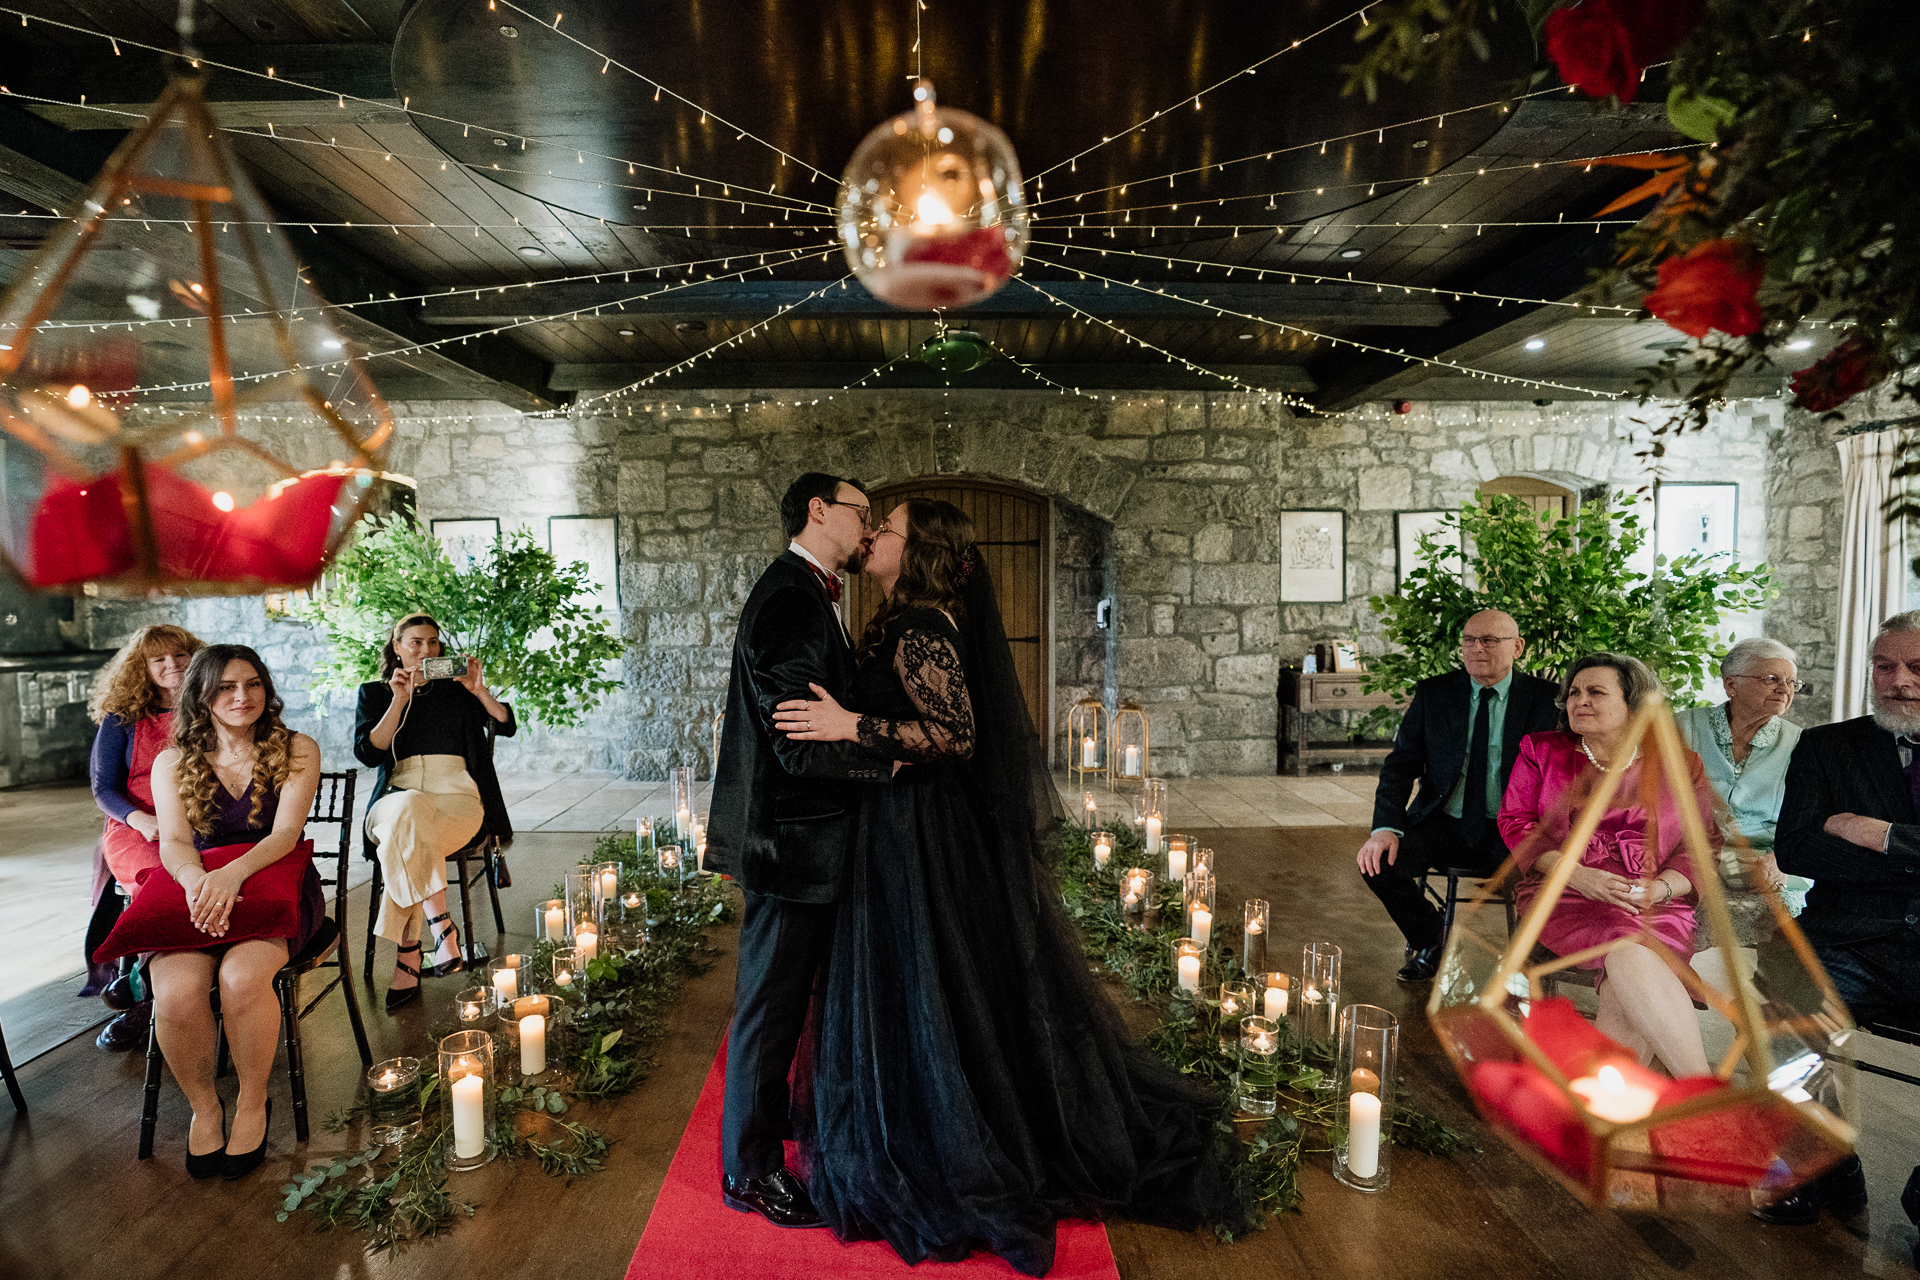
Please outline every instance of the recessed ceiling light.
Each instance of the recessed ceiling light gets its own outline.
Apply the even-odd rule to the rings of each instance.
[[[616,331],[620,337],[631,337],[635,336],[635,331],[630,328],[622,328]]]
[[[1241,332],[1236,336],[1241,340],[1250,340],[1254,339],[1256,335],[1252,332]]]
[[[1800,351],[1809,349],[1812,345],[1812,340],[1809,338],[1797,338],[1785,344],[1785,349],[1792,351]]]
[[[530,258],[545,256],[546,251],[542,248],[537,246],[528,245],[519,247],[517,251],[520,255]]]
[[[1536,337],[1525,340],[1524,349],[1531,351],[1536,351],[1543,350],[1546,345],[1544,339]]]
[[[519,33],[516,27],[502,24],[499,29],[500,34],[504,37],[509,38],[517,38]]]
[[[323,339],[322,346],[330,350],[338,350],[342,349],[343,344],[338,338]]]
[[[1357,259],[1363,255],[1363,250],[1356,248],[1348,248],[1340,251],[1339,256],[1344,259]]]
[[[502,137],[495,137],[491,140],[493,145],[504,148],[508,145],[507,140]]]

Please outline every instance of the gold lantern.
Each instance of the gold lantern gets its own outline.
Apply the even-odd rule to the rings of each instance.
[[[1107,749],[1109,744],[1109,718],[1102,702],[1090,698],[1079,700],[1070,708],[1067,720],[1067,745],[1069,786],[1076,789],[1083,787],[1089,779],[1098,778],[1112,786],[1112,759]]]
[[[36,254],[0,306],[0,549],[28,584],[45,590],[111,589],[233,594],[309,585],[341,548],[369,499],[393,425],[388,410],[229,149],[194,77],[173,81],[144,122],[115,152],[74,214]]]
[[[1111,721],[1111,740],[1108,756],[1112,778],[1142,783],[1150,774],[1150,726],[1147,712],[1137,703],[1129,701],[1118,704]]]
[[[1624,768],[1605,774],[1575,819],[1558,860],[1504,949],[1494,944],[1485,910],[1505,915],[1499,889],[1518,869],[1511,859],[1455,920],[1428,1008],[1432,1024],[1485,1118],[1531,1160],[1590,1203],[1662,1204],[1685,1182],[1782,1189],[1812,1177],[1849,1153],[1854,1139],[1855,1075],[1847,1048],[1853,1022],[1806,940],[1774,892],[1764,894],[1772,927],[1755,948],[1741,949],[1689,775],[1686,751],[1668,707],[1657,698],[1635,715],[1619,753],[1639,750],[1643,762],[1637,806],[1654,822],[1677,813],[1704,929],[1729,958],[1725,992],[1706,981],[1649,929],[1563,956],[1534,952],[1540,934],[1625,776]],[[1542,982],[1631,942],[1654,950],[1687,988],[1695,1003],[1727,1021],[1732,1045],[1708,1076],[1672,1079],[1647,1071],[1632,1052],[1584,1020],[1567,998],[1543,998]]]

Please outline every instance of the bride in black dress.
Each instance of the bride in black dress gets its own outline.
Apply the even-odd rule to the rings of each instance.
[[[842,1239],[885,1239],[905,1261],[957,1260],[984,1246],[1027,1275],[1044,1275],[1053,1264],[1057,1219],[1123,1216],[1178,1228],[1242,1220],[1232,1183],[1238,1143],[1219,1117],[1219,1104],[1137,1045],[1091,972],[1042,860],[1044,837],[1064,816],[1017,682],[1000,615],[966,515],[948,502],[912,499],[892,511],[865,566],[886,597],[862,641],[860,672],[845,710],[814,686],[814,699],[781,704],[776,726],[809,741],[855,740],[905,763],[891,785],[866,789],[826,976],[817,990],[811,1076],[796,1082],[796,1126],[810,1165],[809,1189],[820,1214]]]

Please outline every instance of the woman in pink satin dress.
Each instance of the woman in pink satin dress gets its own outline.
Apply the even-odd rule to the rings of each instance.
[[[1624,770],[1615,804],[1606,811],[1541,934],[1540,942],[1556,955],[1568,955],[1606,942],[1649,933],[1684,958],[1692,954],[1695,923],[1689,865],[1676,809],[1663,801],[1653,845],[1648,843],[1649,813],[1635,803],[1641,783],[1639,754],[1623,750],[1627,722],[1647,697],[1659,690],[1658,680],[1639,659],[1598,652],[1574,662],[1561,691],[1567,730],[1530,734],[1523,741],[1497,821],[1523,875],[1517,891],[1519,909],[1525,912],[1554,866],[1579,810],[1607,771]],[[1708,1074],[1709,1068],[1690,994],[1654,948],[1631,942],[1582,967],[1603,969],[1596,1026],[1649,1062],[1656,1056],[1675,1077]],[[1713,796],[1697,754],[1685,753],[1700,812],[1713,813]],[[1709,840],[1718,841],[1717,825],[1708,821]]]

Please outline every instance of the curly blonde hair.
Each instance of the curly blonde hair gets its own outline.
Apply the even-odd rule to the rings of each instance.
[[[149,675],[148,661],[171,653],[184,652],[190,659],[204,643],[186,629],[166,623],[141,627],[95,677],[88,705],[89,717],[98,725],[113,715],[129,725],[165,710],[161,691]]]
[[[180,753],[176,771],[183,805],[192,828],[204,836],[214,834],[220,783],[211,763],[219,744],[211,709],[227,665],[236,659],[249,663],[262,679],[266,700],[264,709],[252,727],[256,751],[252,774],[252,800],[247,825],[258,825],[267,793],[281,788],[292,773],[294,733],[281,721],[282,704],[267,668],[254,650],[245,645],[207,645],[194,654],[182,685],[171,730],[171,747]]]

